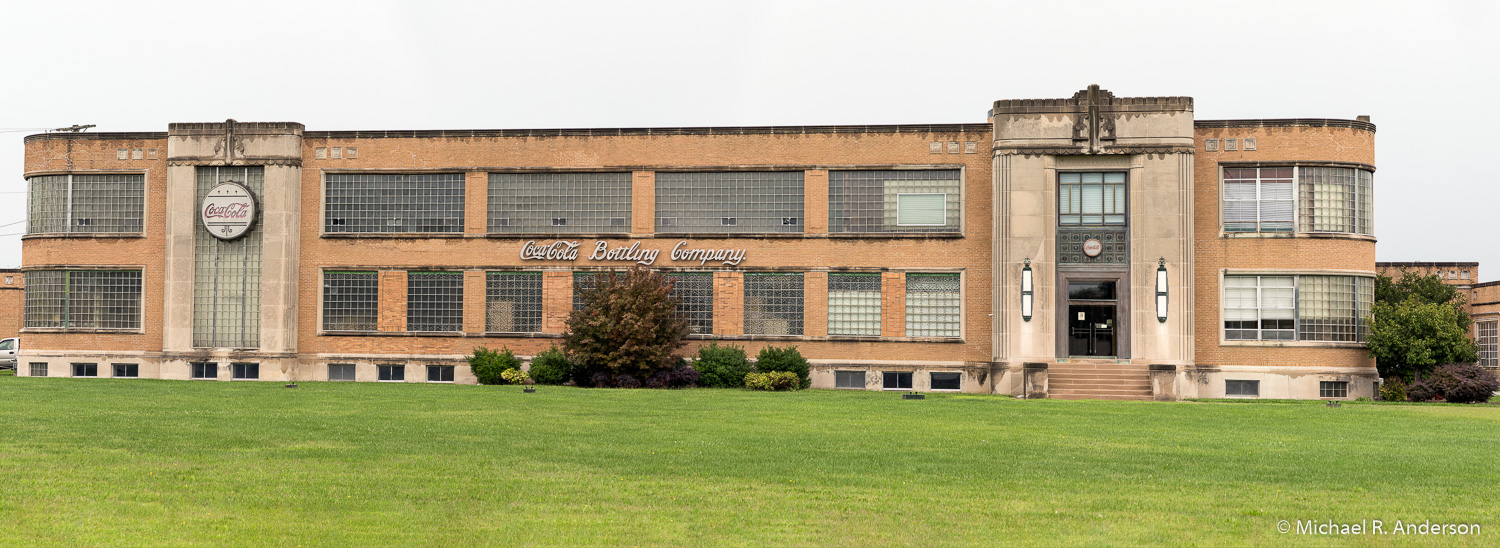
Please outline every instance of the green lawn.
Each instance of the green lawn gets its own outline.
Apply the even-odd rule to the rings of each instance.
[[[547,387],[526,395],[517,387],[307,382],[292,390],[275,383],[5,378],[0,379],[0,544],[21,545],[673,545],[1317,545],[1500,545],[1500,407],[1296,403],[1188,403],[1029,401],[987,396],[935,395],[907,402],[890,393],[817,391],[771,393],[719,390],[596,390]],[[1417,521],[1480,523],[1482,534],[1468,537],[1300,536],[1276,531],[1282,519]]]

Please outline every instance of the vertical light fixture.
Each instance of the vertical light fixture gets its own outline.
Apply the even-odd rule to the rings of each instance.
[[[1159,322],[1165,323],[1167,321],[1168,309],[1168,276],[1164,264],[1165,260],[1164,257],[1159,259],[1159,264],[1156,274],[1156,312]]]
[[[1030,266],[1030,262],[1029,257],[1025,259],[1025,266],[1023,267],[1021,281],[1021,311],[1024,321],[1029,322],[1033,314],[1033,272]]]

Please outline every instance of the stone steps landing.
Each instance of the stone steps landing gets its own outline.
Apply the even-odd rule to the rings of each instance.
[[[1048,364],[1048,397],[1055,399],[1088,399],[1149,401],[1154,399],[1149,369],[1145,364],[1123,364],[1100,360]]]

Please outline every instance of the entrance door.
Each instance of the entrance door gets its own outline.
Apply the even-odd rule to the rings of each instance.
[[[1115,305],[1091,305],[1069,305],[1069,355],[1074,356],[1116,356],[1116,310]]]

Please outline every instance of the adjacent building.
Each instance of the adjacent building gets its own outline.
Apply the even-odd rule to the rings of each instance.
[[[1475,262],[1377,262],[1377,270],[1379,274],[1398,279],[1406,273],[1424,276],[1435,276],[1447,284],[1455,287],[1463,297],[1465,306],[1473,321],[1471,336],[1479,347],[1480,365],[1493,369],[1500,367],[1500,331],[1500,281],[1479,283],[1479,264]]]

